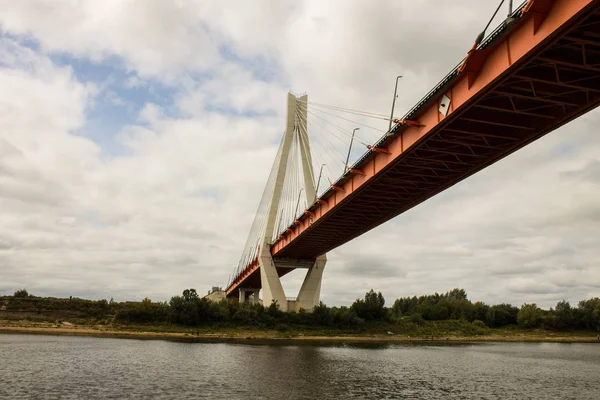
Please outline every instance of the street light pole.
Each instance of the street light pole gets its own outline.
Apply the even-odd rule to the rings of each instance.
[[[322,164],[320,168],[320,171],[318,180],[317,185],[315,191],[315,197],[314,201],[318,200],[317,199],[320,182],[322,176],[323,168],[326,164]]]
[[[403,77],[402,76],[398,76],[396,79],[396,82],[392,107],[389,124],[388,132],[392,131],[391,130],[393,120],[393,116],[396,98],[397,98],[397,90],[399,79]]]
[[[354,137],[356,130],[358,130],[361,128],[355,128],[352,133],[351,141],[350,144],[345,165],[344,173],[346,172],[350,155],[353,142]]]
[[[298,213],[298,209],[301,196],[302,193],[304,189],[302,187],[299,192],[297,203],[294,216],[294,220],[296,220]]]

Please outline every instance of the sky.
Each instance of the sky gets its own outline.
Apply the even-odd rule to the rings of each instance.
[[[396,76],[401,75],[395,115],[402,115],[462,59],[498,4],[498,0],[394,0],[373,2],[365,0],[254,0],[173,0],[0,0],[0,296],[24,288],[37,295],[163,301],[191,286],[203,294],[213,286],[225,286],[241,254],[284,128],[287,92],[308,93],[311,102],[389,114]],[[595,129],[600,123],[600,111],[595,110],[383,225],[329,253],[322,285],[322,300],[329,305],[348,305],[371,288],[382,292],[389,306],[395,298],[464,288],[473,301],[520,304],[531,301],[548,308],[563,299],[574,302],[600,294],[600,137]],[[283,278],[287,296],[294,297],[303,279],[299,270]],[[378,121],[376,127],[385,130],[386,121]]]

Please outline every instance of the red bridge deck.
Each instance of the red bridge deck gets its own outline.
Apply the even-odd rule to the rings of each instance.
[[[600,105],[600,1],[584,0],[571,0],[531,1],[514,28],[506,27],[480,49],[469,55],[462,71],[455,70],[436,92],[404,118],[420,125],[398,124],[394,131],[352,167],[354,171],[347,174],[300,218],[300,222],[291,227],[292,233],[281,237],[272,247],[272,254],[279,257],[312,258],[331,250],[409,209],[577,117]],[[448,112],[445,117],[439,110],[444,95],[451,99]]]
[[[314,204],[273,245],[271,250],[273,257],[314,258],[335,248],[387,221],[596,107],[600,104],[600,0],[530,0],[524,8],[515,12],[516,20],[499,28],[475,50],[471,51],[460,67],[454,70],[398,123],[389,135],[383,138],[367,153]],[[260,280],[257,262],[241,274],[228,289],[229,293],[251,281],[255,288]]]

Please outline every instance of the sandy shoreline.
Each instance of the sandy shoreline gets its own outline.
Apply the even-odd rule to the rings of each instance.
[[[596,336],[546,335],[525,334],[478,336],[468,337],[464,336],[414,337],[399,335],[377,335],[361,336],[357,335],[335,336],[288,335],[262,331],[252,331],[192,334],[179,332],[149,332],[103,329],[94,329],[78,327],[38,327],[0,326],[0,333],[9,334],[24,334],[82,336],[104,338],[115,338],[145,340],[163,340],[193,342],[226,342],[247,343],[270,342],[323,343],[384,343],[433,343],[498,342],[549,342],[572,343],[599,343]]]

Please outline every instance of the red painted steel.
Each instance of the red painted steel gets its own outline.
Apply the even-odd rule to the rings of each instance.
[[[398,215],[594,108],[600,104],[600,0],[530,0],[523,10],[523,16],[511,24],[483,49],[471,49],[456,75],[437,94],[410,116],[410,122],[397,125],[391,134],[370,150],[368,155],[350,169],[349,173],[305,212],[271,247],[273,257],[314,258],[329,251]],[[448,112],[445,116],[439,110],[443,95],[451,99]],[[228,294],[245,285],[245,279],[236,280],[228,289]],[[254,282],[258,268],[253,266]]]

